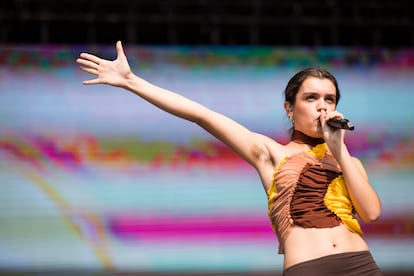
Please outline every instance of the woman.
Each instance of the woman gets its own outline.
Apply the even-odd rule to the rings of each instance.
[[[340,119],[344,116],[335,110],[340,97],[337,81],[329,72],[321,69],[310,68],[297,73],[288,83],[285,92],[285,102],[284,107],[293,124],[291,141],[285,145],[279,143],[268,137],[251,131],[230,119],[180,95],[156,86],[136,76],[131,70],[120,41],[116,43],[117,57],[113,62],[83,52],[77,60],[83,71],[96,75],[95,79],[84,81],[84,85],[107,84],[129,90],[150,103],[171,114],[197,124],[223,142],[256,169],[268,196],[269,209],[268,214],[279,241],[279,253],[284,254],[284,275],[381,275],[362,236],[362,232],[354,215],[356,213],[363,222],[369,223],[378,219],[381,212],[381,203],[370,183],[361,162],[357,159],[351,156],[344,142],[344,130],[330,127],[326,122],[331,119]]]

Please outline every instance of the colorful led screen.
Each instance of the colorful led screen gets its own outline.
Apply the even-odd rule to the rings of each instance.
[[[55,270],[64,269],[172,272],[193,271],[231,271],[242,272],[282,270],[282,255],[277,254],[277,241],[267,217],[267,198],[255,171],[217,140],[194,124],[174,117],[161,111],[129,92],[105,85],[85,86],[80,82],[93,77],[79,70],[75,60],[80,52],[87,51],[111,59],[115,57],[114,45],[2,45],[0,52],[0,270]],[[371,225],[362,224],[365,237],[378,264],[384,270],[414,270],[414,140],[414,51],[377,49],[257,47],[180,47],[123,45],[135,73],[151,82],[182,94],[232,118],[254,131],[268,135],[283,143],[287,143],[290,124],[283,109],[283,90],[290,77],[297,71],[309,66],[321,66],[331,71],[338,79],[342,95],[338,108],[356,127],[355,131],[346,133],[346,141],[351,152],[365,164],[372,184],[382,198],[383,214],[379,221]]]

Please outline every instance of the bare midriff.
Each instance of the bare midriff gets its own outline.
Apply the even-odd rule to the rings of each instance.
[[[368,246],[359,234],[354,233],[350,231],[342,224],[338,226],[330,228],[305,228],[294,226],[285,241],[284,246],[285,250],[284,267],[286,269],[291,266],[302,262],[329,255],[348,252],[352,252],[368,250]]]

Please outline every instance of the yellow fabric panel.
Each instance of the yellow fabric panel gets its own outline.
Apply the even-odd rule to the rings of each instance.
[[[328,149],[328,147],[326,143],[322,143],[324,144],[319,144],[307,151],[307,153],[308,153],[312,154],[315,158],[319,159],[323,159],[324,158],[326,153]]]
[[[362,235],[363,233],[359,223],[354,214],[353,210],[353,206],[346,186],[342,174],[332,181],[328,187],[327,193],[324,198],[324,202],[326,206],[329,210],[333,212],[341,219],[343,224],[352,232]]]
[[[279,169],[288,159],[288,157],[284,157],[286,158],[283,158],[275,169],[274,172],[272,181],[272,185],[267,191],[267,193],[269,201],[278,193],[275,181],[275,178],[278,173]]]

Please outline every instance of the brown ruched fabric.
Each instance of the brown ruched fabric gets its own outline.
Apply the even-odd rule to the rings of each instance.
[[[290,206],[290,211],[294,224],[306,228],[325,228],[337,226],[340,224],[340,220],[333,212],[326,208],[324,201],[324,195],[326,194],[328,186],[332,181],[341,174],[337,171],[325,170],[318,164],[316,165],[306,164],[299,177],[298,182],[293,195]]]
[[[320,227],[332,227],[338,224],[338,220],[332,212],[328,212],[322,200],[326,192],[327,187],[323,187],[319,195],[316,195],[314,199],[308,199],[308,191],[304,189],[309,189],[314,190],[313,185],[319,185],[317,178],[322,178],[325,186],[331,182],[330,180],[341,173],[338,163],[332,155],[327,150],[326,143],[315,146],[312,150],[305,151],[285,158],[275,170],[273,182],[273,186],[268,190],[268,213],[274,230],[278,238],[279,244],[279,253],[284,254],[284,243],[292,228],[296,223],[303,227],[317,227],[319,218],[324,217]],[[292,200],[295,196],[295,201],[304,200],[302,208],[296,205],[292,213]],[[308,217],[315,210],[318,214],[314,214],[317,218]],[[311,175],[314,179],[312,180],[304,180]],[[316,175],[319,173],[325,174],[321,177]],[[298,186],[299,178],[302,183]],[[309,206],[312,210],[306,210]],[[310,184],[309,188],[305,186]]]

